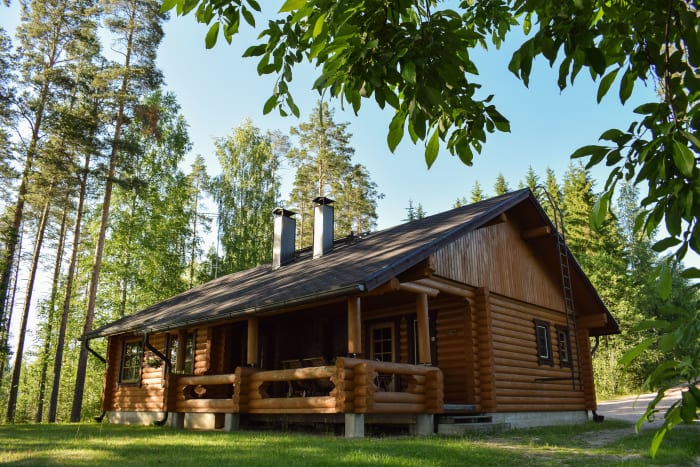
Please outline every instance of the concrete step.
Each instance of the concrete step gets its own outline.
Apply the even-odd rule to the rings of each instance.
[[[510,425],[507,423],[496,423],[488,422],[480,423],[439,423],[438,426],[437,433],[443,435],[463,435],[469,433],[493,433],[503,431],[510,429]]]

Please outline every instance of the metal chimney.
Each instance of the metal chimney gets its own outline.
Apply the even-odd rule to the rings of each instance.
[[[276,269],[287,263],[291,262],[295,256],[295,242],[296,222],[293,216],[297,213],[278,207],[273,210],[274,219],[273,230],[273,249],[272,268]]]
[[[331,205],[334,201],[325,197],[318,197],[313,200],[314,206],[314,225],[313,256],[315,258],[320,257],[332,250],[333,244],[334,216],[334,210]]]

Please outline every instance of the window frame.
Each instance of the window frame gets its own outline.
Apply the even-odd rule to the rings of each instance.
[[[140,385],[142,375],[144,354],[143,349],[143,342],[140,340],[123,340],[122,345],[119,372],[119,384],[124,385]],[[131,363],[131,361],[138,354],[138,366],[134,365],[126,366],[127,362]],[[138,351],[136,355],[130,355],[128,351],[129,347],[136,347]],[[135,372],[136,374],[131,378],[125,378],[125,371]]]
[[[187,332],[186,344],[189,348],[185,355],[185,362],[183,371],[179,372],[176,370],[177,366],[177,347],[179,344],[179,334],[168,334],[167,349],[167,355],[170,361],[171,369],[171,374],[193,375],[194,371],[195,336],[195,332]]]
[[[535,335],[536,351],[538,359],[538,364],[553,366],[554,363],[553,354],[552,342],[550,328],[550,323],[546,321],[538,319],[533,320],[535,331]],[[546,352],[542,352],[542,349],[546,349]],[[539,333],[542,329],[543,334]]]
[[[389,361],[394,362],[398,361],[397,342],[397,338],[396,323],[393,321],[381,321],[370,324],[368,327],[369,340],[368,338],[369,350],[368,355],[371,361],[377,359],[375,351],[375,340],[374,331],[378,329],[390,329],[391,333],[390,340],[390,351],[392,359],[390,360],[380,360],[383,361]],[[380,354],[385,354],[388,352],[385,351]]]
[[[560,367],[572,367],[572,349],[569,329],[564,325],[556,325],[555,327],[557,335],[557,340],[559,355],[559,363]]]

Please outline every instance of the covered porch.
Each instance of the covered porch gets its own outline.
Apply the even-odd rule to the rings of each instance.
[[[404,299],[416,302],[416,327],[415,363],[400,363],[396,361],[398,354],[385,349],[398,343],[387,344],[363,334],[363,325],[370,333],[372,328],[363,323],[362,299],[358,296],[324,306],[324,311],[310,310],[305,320],[304,313],[249,318],[235,325],[240,332],[220,334],[243,337],[244,346],[220,342],[226,349],[240,349],[238,355],[225,357],[227,364],[216,364],[216,349],[212,347],[212,363],[208,374],[183,375],[176,370],[166,376],[166,411],[171,414],[173,427],[183,427],[185,414],[226,414],[226,428],[235,429],[242,418],[251,415],[333,415],[344,420],[346,436],[363,436],[365,416],[401,419],[401,415],[409,415],[423,433],[433,432],[432,415],[443,410],[443,373],[432,362],[428,314],[428,294],[401,293]],[[234,361],[238,363],[234,370],[229,364]],[[399,291],[393,284],[392,291]]]

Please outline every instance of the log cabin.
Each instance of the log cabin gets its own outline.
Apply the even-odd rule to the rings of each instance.
[[[567,247],[563,237],[528,188],[365,235],[333,239],[333,201],[322,197],[315,199],[314,247],[295,251],[295,214],[279,207],[274,213],[273,263],[218,278],[83,335],[85,345],[98,338],[108,339],[102,408],[111,423],[157,423],[177,427],[238,429],[259,422],[290,421],[335,424],[349,437],[364,436],[365,425],[403,423],[412,434],[455,433],[473,423],[518,427],[584,422],[595,414],[596,404],[590,339],[619,332],[618,325]]]

